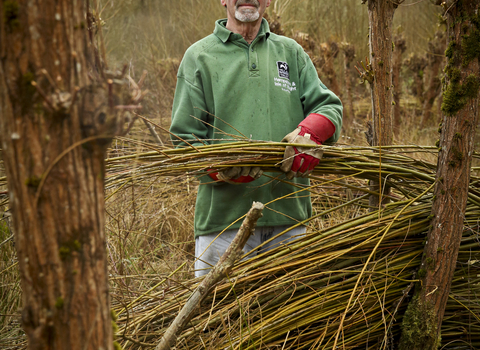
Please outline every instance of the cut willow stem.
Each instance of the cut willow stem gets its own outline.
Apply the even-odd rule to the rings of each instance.
[[[334,342],[333,349],[336,349],[340,333],[343,332],[343,325],[356,291],[361,279],[367,268],[371,259],[372,259],[383,240],[390,229],[398,218],[409,206],[413,204],[433,188],[434,184],[433,184],[421,194],[414,199],[413,199],[404,207],[397,213],[395,217],[386,227],[383,234],[376,244],[373,250],[369,256],[358,278],[351,294],[344,312],[342,314],[340,323],[338,329],[336,333]]]
[[[247,214],[238,232],[232,242],[213,269],[207,275],[188,300],[178,315],[169,327],[160,341],[154,350],[168,350],[176,340],[176,336],[178,332],[182,331],[193,315],[194,310],[196,309],[214,285],[227,275],[233,266],[236,260],[243,255],[242,250],[250,236],[254,232],[258,219],[262,216],[262,212],[264,208],[263,204],[259,202],[254,202],[251,208]]]
[[[157,133],[154,128],[150,123],[150,122],[145,119],[141,118],[148,129],[150,133],[156,142],[157,143],[162,146],[164,146],[164,144],[163,142]]]

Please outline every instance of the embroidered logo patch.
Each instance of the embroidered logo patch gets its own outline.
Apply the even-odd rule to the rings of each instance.
[[[289,67],[287,63],[286,62],[278,61],[277,62],[277,66],[279,77],[289,79]]]

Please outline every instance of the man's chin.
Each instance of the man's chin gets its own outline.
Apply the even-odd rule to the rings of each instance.
[[[256,9],[245,9],[241,10],[237,10],[235,13],[235,18],[241,22],[249,23],[250,22],[254,22],[258,20],[260,16],[258,10]]]

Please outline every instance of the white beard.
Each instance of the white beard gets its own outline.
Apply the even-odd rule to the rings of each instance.
[[[235,18],[241,22],[246,22],[244,23],[253,22],[259,19],[260,16],[257,8],[254,9],[244,9],[240,10],[236,9],[235,14]]]

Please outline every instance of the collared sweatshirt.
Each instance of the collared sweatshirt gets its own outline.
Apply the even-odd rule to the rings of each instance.
[[[263,19],[258,35],[250,45],[239,35],[226,29],[227,19],[216,21],[214,33],[195,43],[187,50],[179,67],[177,84],[173,105],[171,131],[174,144],[185,147],[213,144],[232,140],[234,135],[254,140],[281,141],[283,137],[295,129],[304,118],[312,113],[319,114],[329,119],[335,127],[335,133],[326,142],[333,143],[338,139],[342,123],[342,105],[338,97],[322,83],[312,62],[301,46],[291,39],[270,32],[267,21]],[[311,216],[312,208],[309,191],[300,191],[309,185],[309,179],[295,178],[290,185],[281,181],[286,179],[281,173],[268,173],[276,179],[265,176],[249,183],[242,184],[214,183],[208,175],[201,176],[195,208],[195,237],[221,231],[234,222],[230,228],[237,228],[242,224],[240,218],[247,213],[254,200],[267,205],[256,226],[292,225],[305,220]]]

